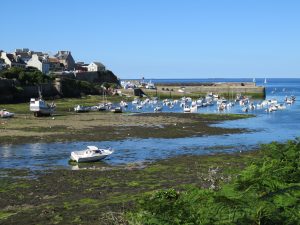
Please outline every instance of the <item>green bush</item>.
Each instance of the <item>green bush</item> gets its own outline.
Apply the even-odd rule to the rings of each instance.
[[[9,79],[15,79],[19,81],[22,85],[35,85],[49,82],[51,79],[50,77],[44,74],[35,68],[30,67],[25,69],[17,67],[13,67],[9,69],[1,72],[0,74],[0,78],[1,77]]]
[[[173,189],[160,191],[145,197],[139,201],[137,211],[128,213],[129,222],[132,224],[289,224],[299,224],[300,218],[300,186],[299,182],[300,178],[300,145],[298,140],[294,141],[290,141],[284,144],[275,142],[261,147],[264,157],[247,167],[242,171],[238,177],[229,183],[222,186],[220,190],[216,191],[194,188],[181,192],[177,192]]]

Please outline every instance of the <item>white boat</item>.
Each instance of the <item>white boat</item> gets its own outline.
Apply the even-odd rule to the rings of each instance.
[[[105,158],[113,153],[114,151],[110,149],[99,149],[98,147],[94,146],[87,146],[87,149],[85,150],[79,151],[75,151],[71,152],[71,157],[70,155],[71,160],[73,160],[79,163],[82,162],[93,162],[98,161]]]
[[[137,109],[139,110],[143,108],[143,106],[141,105],[137,105],[136,108]]]
[[[54,112],[56,107],[54,103],[48,104],[43,100],[41,96],[37,99],[33,98],[30,99],[30,111],[34,112],[34,116],[50,116]]]
[[[154,108],[154,111],[157,112],[161,112],[163,107],[162,106],[158,106]]]
[[[0,117],[3,118],[10,118],[14,116],[14,113],[9,112],[5,109],[1,109],[3,110],[0,110]]]
[[[184,112],[187,113],[191,112],[191,110],[190,106],[186,104],[185,106],[184,104]]]
[[[264,83],[266,84],[267,83],[267,79],[265,77]]]
[[[122,108],[120,107],[112,107],[110,110],[111,112],[116,113],[122,113]]]
[[[123,101],[121,101],[120,104],[120,106],[125,108],[129,106],[128,105],[127,102]]]
[[[74,107],[74,111],[78,113],[87,112],[88,112],[92,109],[90,107],[80,106],[82,105],[78,105]]]

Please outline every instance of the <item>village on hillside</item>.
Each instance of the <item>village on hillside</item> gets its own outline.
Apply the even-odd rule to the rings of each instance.
[[[16,67],[24,68],[28,67],[32,67],[36,68],[45,74],[54,73],[81,72],[85,72],[90,71],[88,72],[104,71],[106,70],[105,66],[100,62],[95,61],[88,64],[81,62],[75,62],[75,61],[70,51],[58,51],[56,54],[52,55],[43,52],[33,51],[27,48],[20,49],[16,49],[14,52],[10,53],[0,50],[0,71],[7,68]]]
[[[59,51],[53,55],[48,53],[33,51],[27,48],[17,49],[14,52],[10,53],[0,50],[0,103],[7,103],[25,101],[29,98],[39,96],[39,90],[42,89],[43,96],[52,98],[61,97],[77,97],[86,94],[98,94],[103,92],[101,87],[115,87],[119,86],[120,82],[117,76],[111,71],[106,69],[106,68],[102,63],[94,61],[89,64],[82,62],[75,62],[75,61],[70,51]]]

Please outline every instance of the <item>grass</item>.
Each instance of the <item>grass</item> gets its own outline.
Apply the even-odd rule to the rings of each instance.
[[[0,211],[0,221],[3,220],[4,220],[11,216],[15,214],[16,213],[7,212],[3,211]]]

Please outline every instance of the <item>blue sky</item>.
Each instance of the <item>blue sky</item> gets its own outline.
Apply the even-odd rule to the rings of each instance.
[[[300,1],[282,0],[189,0],[163,0],[128,0],[124,1],[110,0],[68,0],[3,0],[0,4],[1,19],[0,48],[6,51],[12,51],[16,48],[27,47],[34,50],[45,51],[54,53],[58,50],[71,50],[75,60],[88,62],[95,61],[100,61],[121,78],[139,78],[143,75],[147,78],[205,78],[228,77],[300,77]]]

